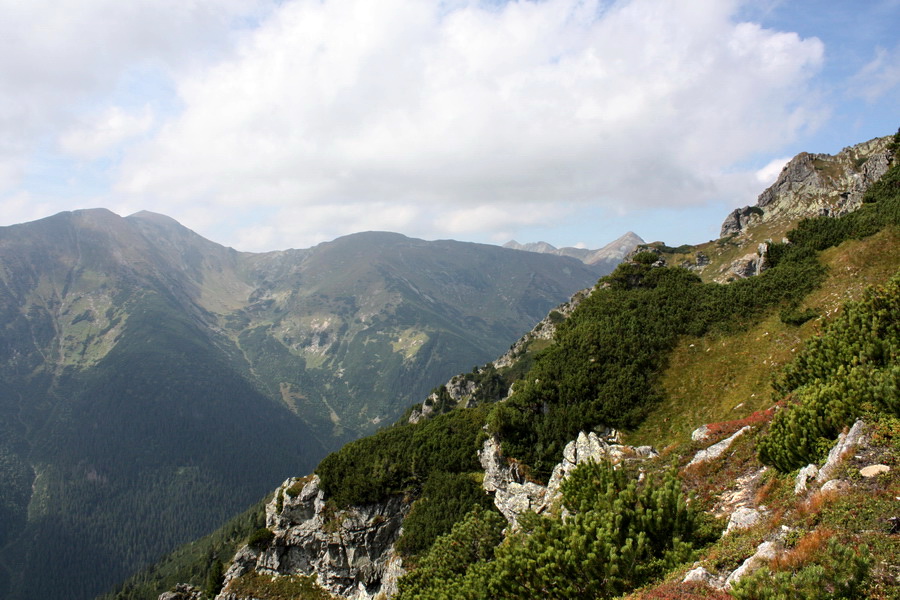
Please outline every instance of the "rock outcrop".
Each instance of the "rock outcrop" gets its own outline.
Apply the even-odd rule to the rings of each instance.
[[[760,195],[756,205],[739,208],[730,213],[722,224],[720,236],[725,237],[742,234],[749,226],[779,219],[796,219],[820,215],[837,216],[850,212],[858,208],[868,187],[885,173],[889,166],[890,154],[886,147],[891,140],[891,136],[875,139],[843,149],[837,155],[801,153],[792,159],[783,169],[776,182]]]
[[[266,526],[275,536],[262,548],[244,547],[238,552],[225,576],[225,586],[217,600],[231,600],[227,583],[252,570],[265,574],[316,576],[318,584],[330,592],[354,600],[368,600],[375,597],[384,587],[393,585],[402,573],[402,565],[393,551],[393,545],[400,533],[402,521],[408,509],[402,498],[396,497],[384,502],[333,512],[327,509],[317,475],[302,479],[288,479],[277,491],[275,497],[266,507]]]
[[[568,443],[563,452],[563,460],[554,467],[547,486],[527,480],[516,461],[504,458],[499,443],[494,437],[486,440],[478,456],[485,473],[483,488],[494,495],[494,504],[515,530],[520,515],[528,510],[539,514],[549,510],[561,497],[560,487],[565,478],[580,464],[592,461],[610,460],[614,465],[627,460],[642,460],[659,456],[651,446],[632,447],[618,443],[618,433],[613,429],[600,434],[580,432],[577,439]]]

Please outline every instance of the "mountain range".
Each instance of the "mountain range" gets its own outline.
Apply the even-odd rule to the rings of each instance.
[[[598,270],[574,259],[451,241],[428,242],[390,233],[370,232],[351,235],[308,249],[253,254],[235,251],[205,239],[166,216],[144,211],[124,218],[102,208],[63,213],[35,222],[0,228],[0,502],[0,596],[10,599],[89,598],[174,546],[205,533],[254,502],[290,473],[309,471],[330,450],[392,421],[449,376],[494,358],[560,302],[597,279]]]
[[[557,248],[546,242],[535,242],[522,244],[514,240],[505,243],[502,247],[518,250],[562,256],[568,256],[579,260],[588,265],[595,266],[602,275],[608,274],[637,246],[646,242],[633,232],[628,232],[622,236],[606,245],[602,248],[593,250],[584,248],[570,247]]]
[[[183,548],[126,582],[105,598],[163,600],[321,598],[372,600],[584,598],[759,600],[765,598],[895,598],[897,593],[896,504],[900,400],[897,377],[900,354],[900,135],[850,147],[837,156],[803,155],[793,160],[757,204],[729,215],[721,239],[697,246],[641,245],[614,271],[553,310],[499,359],[450,379],[392,425],[330,453],[309,475],[289,477],[259,504],[212,535]]]

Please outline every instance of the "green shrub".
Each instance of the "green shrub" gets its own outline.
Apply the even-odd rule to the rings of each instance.
[[[564,504],[576,513],[565,519],[524,515],[520,520],[521,530],[484,557],[476,560],[465,541],[451,535],[437,540],[422,565],[430,569],[417,576],[415,571],[402,580],[399,600],[464,599],[522,599],[541,598],[556,599],[609,598],[634,588],[692,557],[693,527],[697,516],[681,494],[680,483],[671,472],[659,486],[648,480],[642,487],[606,463],[579,466],[563,486]],[[431,562],[443,556],[455,557],[464,552],[466,559],[451,558],[448,565],[436,574]]]
[[[645,265],[651,265],[655,263],[659,258],[657,254],[651,251],[642,251],[633,256],[631,259],[633,262]]]
[[[478,470],[477,452],[484,435],[482,428],[486,414],[484,409],[476,408],[468,410],[455,410],[414,424],[402,423],[380,430],[376,434],[350,443],[325,458],[316,469],[321,481],[321,487],[338,508],[379,501],[390,496],[421,488],[433,472],[466,473]]]
[[[275,535],[271,530],[265,527],[261,527],[251,534],[247,541],[247,543],[251,548],[260,549],[264,548],[274,539]]]
[[[488,511],[495,510],[490,496],[485,493],[480,484],[470,474],[436,471],[430,475],[423,488],[422,495],[414,504],[403,522],[403,533],[396,543],[397,550],[406,555],[416,555],[428,549],[440,535],[448,533],[453,525],[476,506]]]
[[[872,565],[865,555],[865,548],[856,551],[839,543],[837,538],[831,537],[828,542],[827,547],[809,563],[794,571],[772,571],[770,567],[765,567],[741,579],[730,591],[737,600],[854,600],[862,597],[862,586]]]
[[[503,538],[502,532],[507,523],[498,513],[476,506],[453,526],[450,532],[437,538],[430,550],[423,556],[417,568],[400,579],[398,583],[399,592],[395,600],[423,600],[434,597],[443,590],[447,590],[465,574],[469,567],[475,564],[484,564],[493,558],[495,549]]]
[[[760,461],[786,472],[820,460],[830,443],[844,427],[849,425],[862,413],[864,405],[869,404],[891,414],[900,415],[900,363],[900,273],[884,286],[867,290],[862,300],[848,305],[818,338],[811,339],[794,361],[785,367],[774,383],[775,390],[790,401],[786,409],[776,414],[768,433],[759,443]]]
[[[315,577],[309,577],[301,575],[286,576],[261,574],[255,571],[249,572],[233,580],[229,584],[227,591],[236,597],[247,598],[263,598],[267,600],[331,600],[333,597],[316,583]]]

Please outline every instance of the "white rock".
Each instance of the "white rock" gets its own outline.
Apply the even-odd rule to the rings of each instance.
[[[801,469],[795,479],[795,486],[794,491],[795,495],[804,494],[807,490],[807,482],[816,476],[819,470],[815,464],[810,464]]]
[[[874,477],[880,474],[889,472],[891,468],[887,465],[879,464],[867,466],[860,470],[860,475],[867,478]]]
[[[774,542],[763,542],[758,547],[756,553],[744,561],[741,566],[729,575],[725,583],[725,588],[729,589],[743,577],[764,566],[770,561],[777,556],[779,549],[779,545]]]
[[[691,433],[691,437],[692,441],[697,442],[705,441],[709,435],[709,429],[707,425],[702,425]]]
[[[731,445],[737,438],[750,430],[750,426],[745,426],[728,438],[717,443],[704,450],[699,450],[687,467],[717,458],[726,452]]]
[[[832,479],[823,484],[821,488],[821,492],[825,493],[833,491],[840,492],[845,490],[849,488],[850,486],[848,482],[844,480],[838,479]]]
[[[831,479],[840,462],[842,456],[853,448],[861,443],[864,437],[865,425],[862,420],[857,420],[847,434],[841,433],[836,444],[832,448],[829,453],[826,462],[819,471],[816,478],[817,482],[822,483]]]
[[[751,507],[738,507],[731,515],[725,533],[738,529],[745,529],[751,527],[756,524],[762,519],[763,515],[761,511]]]
[[[682,580],[683,583],[698,582],[720,590],[725,585],[721,578],[711,573],[701,566],[689,571]]]

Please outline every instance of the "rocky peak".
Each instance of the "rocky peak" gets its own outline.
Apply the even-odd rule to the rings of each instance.
[[[887,147],[893,137],[887,136],[845,148],[836,155],[801,153],[787,163],[775,183],[759,195],[756,205],[737,209],[728,215],[723,223],[720,235],[724,237],[740,234],[752,225],[777,220],[793,220],[821,215],[839,216],[858,208],[868,187],[888,170],[891,154]]]

